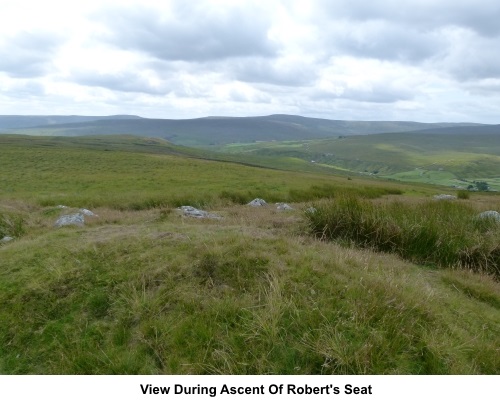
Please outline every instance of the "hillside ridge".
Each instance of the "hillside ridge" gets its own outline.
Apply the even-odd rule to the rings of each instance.
[[[177,144],[189,146],[214,146],[232,143],[246,143],[264,141],[302,140],[357,135],[368,135],[380,133],[393,133],[446,128],[450,127],[469,128],[481,127],[485,124],[467,123],[423,123],[408,121],[358,121],[336,120],[281,114],[275,114],[266,116],[244,117],[206,117],[190,119],[172,119],[144,118],[136,116],[119,116],[97,117],[73,116],[42,116],[35,119],[31,116],[0,116],[0,133],[12,133],[30,135],[52,135],[63,136],[128,134],[132,135],[163,138]]]

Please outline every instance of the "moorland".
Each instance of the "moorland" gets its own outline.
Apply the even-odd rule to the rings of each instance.
[[[484,133],[478,125],[475,139],[457,129],[448,134],[445,125],[431,133],[388,133],[277,140],[227,142],[198,149],[170,142],[163,137],[122,135],[50,136],[0,135],[0,238],[14,238],[0,245],[0,374],[497,374],[500,370],[500,224],[491,218],[480,218],[481,211],[500,211],[500,199],[494,190],[498,164],[499,135]],[[56,219],[85,207],[97,215],[85,218],[85,226],[54,227]],[[221,218],[193,218],[183,215],[180,206],[193,206],[216,214]],[[414,170],[450,181],[419,181],[401,174]],[[482,180],[491,185],[489,192],[466,187]],[[246,205],[253,198],[264,198],[269,204],[260,208]],[[293,210],[277,210],[277,202],[287,202]],[[437,194],[454,195],[454,200],[434,200]]]

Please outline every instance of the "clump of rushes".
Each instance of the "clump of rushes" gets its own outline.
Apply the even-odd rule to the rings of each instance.
[[[349,195],[316,205],[316,210],[311,210],[306,213],[312,233],[323,239],[339,240],[365,248],[397,254],[416,263],[450,267],[462,267],[484,272],[500,277],[500,236],[498,231],[500,227],[496,221],[478,218],[476,211],[467,204],[447,201],[435,201],[417,204],[400,202],[384,203],[375,203]]]
[[[460,199],[469,199],[470,197],[470,192],[466,190],[461,190],[457,191],[457,198]]]

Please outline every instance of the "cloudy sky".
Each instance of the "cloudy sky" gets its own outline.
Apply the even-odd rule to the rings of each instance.
[[[218,0],[118,0],[52,1],[0,0],[0,114],[79,114],[90,115],[131,114],[161,118],[190,118],[214,115],[243,116],[283,113],[334,119],[372,120],[401,120],[500,123],[500,2],[496,0],[273,0],[258,1]]]

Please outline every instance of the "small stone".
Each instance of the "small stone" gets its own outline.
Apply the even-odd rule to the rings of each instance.
[[[305,212],[311,214],[317,213],[315,212],[317,211],[314,207],[310,207],[306,209]]]
[[[267,205],[266,201],[262,199],[258,198],[256,198],[247,204],[247,205],[256,207],[263,206]]]
[[[0,241],[0,243],[6,243],[11,241],[15,239],[14,238],[9,236],[7,236],[3,237]]]
[[[67,206],[63,205],[59,205],[55,208],[62,209],[64,209],[69,208]]]
[[[86,216],[90,216],[90,217],[94,216],[98,216],[97,215],[93,213],[93,212],[87,209],[83,209],[83,208],[79,210],[80,213]]]
[[[277,210],[293,210],[293,208],[287,204],[282,202],[280,203],[276,203],[276,206]]]
[[[453,200],[457,199],[457,197],[452,195],[442,194],[438,195],[434,195],[433,199],[434,198],[436,200]]]
[[[220,219],[221,217],[215,214],[209,213],[209,212],[197,209],[191,206],[182,206],[178,209],[181,210],[184,216],[199,218]]]

